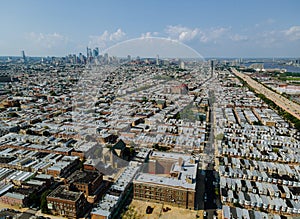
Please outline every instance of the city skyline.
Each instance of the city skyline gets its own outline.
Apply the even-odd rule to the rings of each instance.
[[[101,52],[120,42],[132,39],[150,37],[160,37],[179,41],[192,48],[204,57],[299,57],[298,49],[300,45],[300,15],[296,12],[300,5],[299,1],[258,1],[244,2],[228,1],[224,2],[212,1],[190,1],[188,5],[182,1],[164,2],[154,1],[141,3],[133,0],[124,2],[112,1],[107,2],[101,1],[90,1],[86,3],[79,1],[72,2],[46,1],[41,2],[33,1],[5,1],[1,2],[0,17],[3,32],[0,40],[1,56],[20,56],[23,49],[27,56],[64,56],[71,53],[84,53],[86,46],[99,48]]]

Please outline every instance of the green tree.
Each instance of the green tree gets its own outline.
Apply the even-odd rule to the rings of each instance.
[[[300,121],[299,119],[296,123],[295,121],[295,127],[299,132],[300,130]]]
[[[12,118],[19,117],[19,115],[18,114],[14,112],[11,112],[7,114],[8,116],[8,117]]]
[[[216,140],[223,140],[224,136],[224,135],[225,134],[221,133],[216,136]]]
[[[57,95],[55,91],[53,90],[51,91],[50,92],[51,97],[52,96],[56,96]]]
[[[47,199],[46,199],[49,194],[50,194],[51,190],[48,190],[46,191],[41,195],[40,206],[42,213],[49,213],[49,210],[47,204]]]
[[[78,165],[78,169],[83,170],[85,161],[87,160],[85,159],[86,158],[82,159]]]

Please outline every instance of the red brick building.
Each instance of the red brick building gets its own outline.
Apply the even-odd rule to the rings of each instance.
[[[76,219],[84,215],[86,211],[87,206],[87,202],[83,193],[84,192],[79,192],[69,191],[66,186],[59,186],[47,196],[47,201],[48,209],[53,213],[51,214],[64,216],[71,219]]]
[[[96,199],[103,194],[104,189],[106,188],[106,184],[103,180],[103,174],[97,171],[84,171],[76,170],[67,180],[67,184],[70,190],[83,192],[86,198],[90,196],[96,196],[93,198],[89,198],[88,201]]]
[[[148,171],[138,174],[133,181],[134,199],[157,202],[160,203],[165,203],[179,207],[194,209],[195,205],[196,183],[198,164],[197,158],[187,155],[173,153],[159,152],[152,152],[149,158]]]

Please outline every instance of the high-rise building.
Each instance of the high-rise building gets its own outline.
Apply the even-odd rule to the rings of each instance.
[[[87,47],[87,61],[88,63],[92,61],[93,57],[92,50],[91,48]]]
[[[92,52],[91,48],[88,48],[87,46],[87,58],[91,58],[92,56]]]
[[[99,49],[97,46],[94,50],[93,48],[93,57],[98,57],[99,53]]]
[[[26,51],[22,50],[22,60],[24,63],[28,60],[26,60],[25,52]]]
[[[79,53],[79,57],[80,63],[85,63],[85,58],[83,54],[81,53]]]
[[[72,58],[72,62],[75,64],[77,64],[77,58],[76,54],[73,54]]]
[[[214,60],[212,60],[210,61],[211,69],[211,74],[215,73],[214,72]]]

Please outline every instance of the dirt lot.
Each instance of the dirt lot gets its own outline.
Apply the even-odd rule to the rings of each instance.
[[[180,208],[169,205],[165,205],[151,202],[147,202],[135,200],[133,200],[130,205],[129,209],[126,213],[123,218],[125,219],[127,218],[131,218],[152,219],[159,219],[157,218],[164,219],[192,219],[196,218],[197,212],[199,216],[202,215],[202,212]],[[152,206],[153,210],[151,214],[146,214],[146,210],[148,206]],[[164,213],[163,208],[165,209],[169,208],[171,210],[169,210],[165,212]],[[129,215],[133,215],[134,213],[135,217],[128,217]]]

